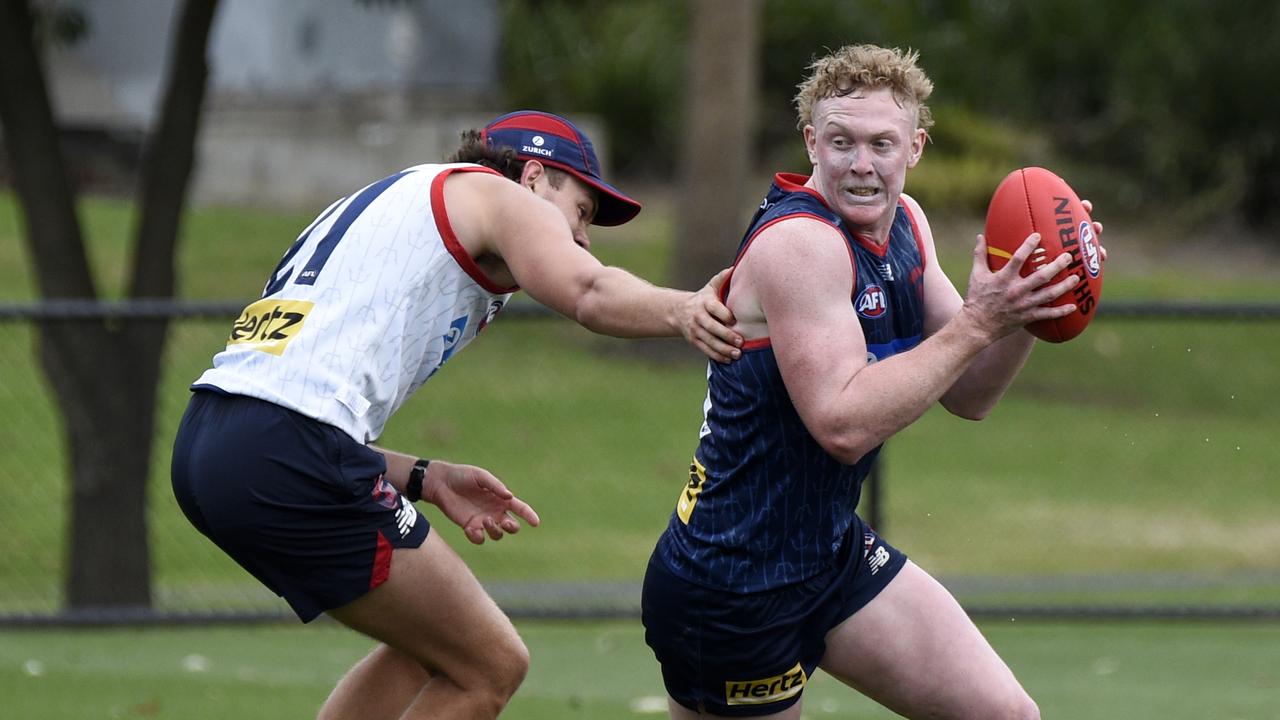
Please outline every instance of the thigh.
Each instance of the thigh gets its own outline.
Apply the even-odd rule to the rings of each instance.
[[[1035,717],[1034,706],[1014,676],[948,591],[920,568],[909,561],[877,597],[830,632],[821,667],[830,674],[905,717],[970,718]]]
[[[496,670],[522,668],[527,664],[527,651],[512,623],[483,589],[470,570],[437,533],[431,532],[420,547],[396,549],[393,553],[390,575],[386,581],[355,601],[327,613],[349,627],[370,636],[411,657],[428,670],[445,675],[464,688],[482,681]]]
[[[673,719],[705,716],[799,718],[799,702],[807,680],[820,659],[821,650],[806,652],[807,648],[818,643],[805,643],[804,630],[813,605],[824,601],[821,584],[744,595],[705,588],[675,575],[654,557],[646,574],[642,596],[642,621],[645,627],[645,639],[660,665]]]

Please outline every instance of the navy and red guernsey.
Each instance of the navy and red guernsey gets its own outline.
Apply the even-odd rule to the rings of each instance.
[[[689,478],[655,553],[678,576],[706,587],[740,593],[756,592],[804,581],[832,564],[854,519],[862,483],[880,449],[876,448],[853,465],[845,465],[825,451],[806,429],[788,394],[768,338],[749,341],[740,359],[729,364],[709,363],[704,422]],[[922,340],[924,255],[918,230],[907,207],[899,203],[888,242],[882,247],[852,234],[816,191],[803,187],[806,177],[779,173],[751,222],[738,253],[739,263],[758,232],[778,221],[805,215],[836,227],[850,248],[855,279],[852,300],[867,342],[869,364],[915,347]]]

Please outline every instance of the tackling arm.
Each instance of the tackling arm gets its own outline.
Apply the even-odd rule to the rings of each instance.
[[[487,174],[473,173],[458,179],[477,187],[475,192],[450,195],[450,217],[483,239],[481,245],[501,258],[518,284],[536,300],[593,331],[619,337],[682,336],[713,360],[724,362],[737,356],[741,338],[727,326],[733,321],[732,315],[716,296],[724,275],[722,271],[697,293],[657,287],[620,268],[605,266],[575,243],[560,210],[513,182]]]

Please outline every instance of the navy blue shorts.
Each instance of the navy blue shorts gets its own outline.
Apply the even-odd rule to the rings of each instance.
[[[262,400],[198,389],[193,395],[177,433],[173,453],[171,477],[176,500],[191,523],[266,586],[285,599],[304,623],[360,597],[389,578],[392,548],[419,547],[428,535],[429,523],[385,478],[385,456],[359,443],[339,429]]]
[[[904,566],[906,556],[879,538],[859,520],[853,524],[831,569],[803,582],[764,592],[743,594],[708,588],[674,575],[654,553],[650,560],[642,595],[642,612],[646,641],[659,661],[668,695],[688,709],[723,716],[751,716],[777,713],[795,704],[826,651],[826,634],[878,595]]]

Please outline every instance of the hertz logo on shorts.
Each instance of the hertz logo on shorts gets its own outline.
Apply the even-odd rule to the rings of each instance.
[[[780,675],[763,679],[743,681],[730,681],[725,683],[726,701],[728,705],[754,705],[771,703],[793,697],[802,691],[807,680],[807,675],[798,662],[792,669]]]
[[[682,490],[677,505],[677,514],[683,523],[687,525],[699,495],[706,480],[705,468],[695,457],[690,466],[689,480],[687,484]]]
[[[298,334],[315,303],[307,301],[264,299],[249,305],[235,322],[227,343],[228,347],[236,345],[281,356],[290,341]]]

